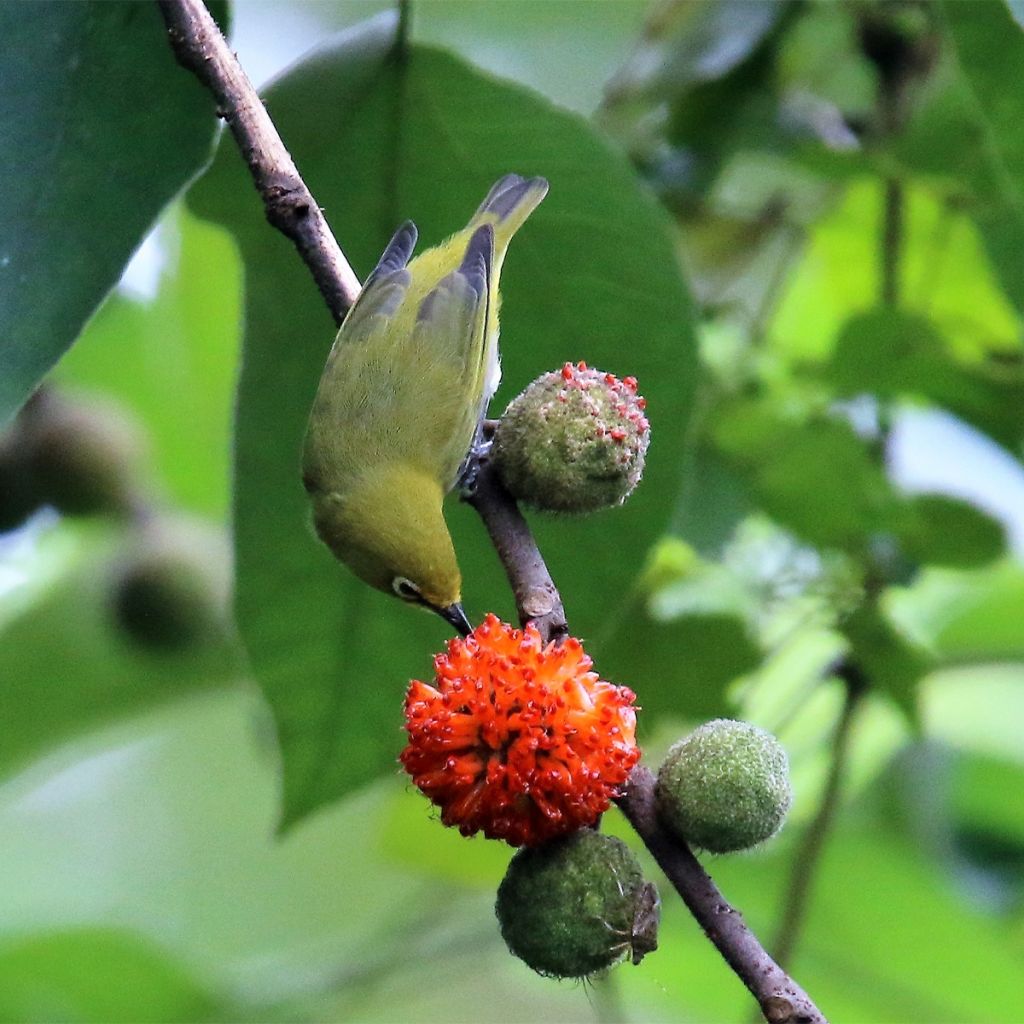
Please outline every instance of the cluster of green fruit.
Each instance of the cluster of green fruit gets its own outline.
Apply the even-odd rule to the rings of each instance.
[[[655,886],[646,880],[633,852],[618,838],[590,829],[582,829],[565,838],[539,847],[522,849],[514,856],[497,894],[496,911],[503,936],[511,952],[541,975],[577,979],[611,967],[629,957],[635,965],[656,947],[660,904]],[[778,833],[792,800],[786,753],[773,735],[747,723],[719,719],[704,724],[672,747],[659,770],[655,792],[660,823],[672,838],[716,854],[750,849]]]
[[[110,590],[110,606],[115,622],[131,639],[152,650],[175,650],[203,640],[222,619],[222,598],[205,561],[194,552],[190,532],[155,514],[146,483],[145,447],[138,425],[120,409],[70,398],[44,386],[31,398],[8,429],[0,435],[0,534],[17,528],[40,508],[48,507],[69,517],[103,517],[123,524],[122,548]]]

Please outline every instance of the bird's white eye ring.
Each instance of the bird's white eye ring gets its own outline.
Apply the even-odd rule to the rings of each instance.
[[[411,581],[407,578],[402,576],[396,576],[392,582],[392,588],[395,594],[404,600],[416,602],[423,601],[419,588]]]

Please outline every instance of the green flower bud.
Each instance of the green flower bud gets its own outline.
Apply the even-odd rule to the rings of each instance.
[[[658,813],[665,827],[679,838],[716,854],[751,848],[774,835],[780,829],[791,804],[792,793],[788,775],[788,761],[784,750],[772,734],[747,723],[721,719],[706,723],[671,748],[659,772],[656,790]]]
[[[523,847],[513,858],[497,893],[496,911],[504,940],[512,953],[541,975],[563,978],[585,977],[630,957],[635,964],[657,947],[657,930],[661,907],[656,888],[643,880],[639,864],[627,845],[617,838],[585,828],[541,847]]]
[[[223,622],[223,600],[220,583],[210,568],[211,562],[204,537],[192,531],[173,530],[163,526],[147,528],[117,571],[112,596],[112,608],[116,622],[134,641],[147,648],[166,651],[179,650],[207,639]]]
[[[591,369],[582,363],[540,376],[509,404],[497,427],[493,445],[493,460],[505,485],[514,496],[539,509],[582,514],[622,504],[641,479],[649,438],[648,422],[644,414],[645,400],[637,395],[635,378],[618,379],[614,375]]]
[[[22,417],[29,467],[35,491],[42,503],[49,503],[66,515],[129,514],[133,509],[142,445],[136,425],[115,408],[70,401],[47,390],[38,393],[24,411]]]

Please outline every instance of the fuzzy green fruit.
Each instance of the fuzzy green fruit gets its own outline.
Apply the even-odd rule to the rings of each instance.
[[[629,956],[635,964],[656,947],[660,904],[655,886],[644,881],[637,859],[620,839],[583,828],[570,836],[539,847],[521,849],[513,858],[497,894],[496,911],[504,940],[512,953],[541,975],[563,978],[584,977],[607,968]]]
[[[635,488],[642,475],[649,438],[644,399],[638,396],[634,378],[619,379],[610,374],[567,363],[562,370],[542,375],[511,402],[499,422],[493,441],[493,461],[509,493],[538,509],[570,513],[586,513],[621,504]]]
[[[721,719],[706,723],[671,748],[659,772],[656,789],[658,813],[665,827],[679,838],[716,854],[747,849],[769,839],[781,828],[792,801],[786,752],[772,734],[747,723]]]
[[[26,462],[23,439],[20,430],[16,426],[0,437],[0,533],[11,530],[21,525],[40,505]]]
[[[137,644],[158,651],[175,651],[203,642],[224,625],[222,589],[205,544],[205,539],[195,532],[162,526],[150,526],[140,536],[117,569],[111,601],[115,621]]]
[[[71,401],[48,390],[37,394],[23,414],[23,431],[27,447],[26,454],[33,487],[40,501],[67,515],[129,515],[135,507],[142,446],[136,425],[117,409]]]

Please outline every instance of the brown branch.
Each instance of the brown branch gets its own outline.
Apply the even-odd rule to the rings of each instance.
[[[258,97],[201,0],[156,0],[167,23],[170,39],[180,62],[195,74],[213,94],[247,162],[266,209],[268,220],[292,240],[311,272],[335,320],[340,322],[361,287],[290,157]],[[661,829],[654,810],[653,777],[645,767],[635,769],[620,806],[721,954],[758,1000],[767,1020],[776,1024],[825,1022],[811,1000],[769,957],[742,919],[723,897],[687,847],[669,838]],[[534,622],[546,639],[562,637],[569,632],[561,600],[529,528],[516,503],[498,479],[485,452],[476,458],[474,485],[466,498],[483,520],[499,554],[513,590],[521,623]]]
[[[473,489],[464,498],[480,515],[501,560],[513,592],[521,625],[531,623],[536,626],[545,642],[568,635],[568,627],[561,599],[531,532],[515,500],[502,484],[492,464],[485,455],[477,460]]]
[[[216,100],[219,115],[225,119],[250,170],[269,222],[292,241],[309,269],[336,323],[340,324],[361,289],[359,281],[333,235],[322,212],[300,176],[265,107],[202,0],[156,0],[168,29],[169,39],[180,64],[196,75]]]
[[[862,696],[867,691],[867,681],[856,666],[845,660],[834,670],[844,683],[844,702],[834,731],[830,767],[816,814],[808,826],[795,858],[783,903],[784,911],[772,948],[778,962],[784,965],[790,962],[801,932],[818,864],[837,811],[842,783],[845,772],[854,714]]]
[[[625,793],[617,803],[715,947],[758,1002],[765,1019],[773,1024],[824,1024],[825,1018],[802,988],[775,962],[743,920],[742,915],[729,904],[689,848],[664,831],[657,816],[654,795],[655,779],[647,768],[641,765],[634,768]]]

